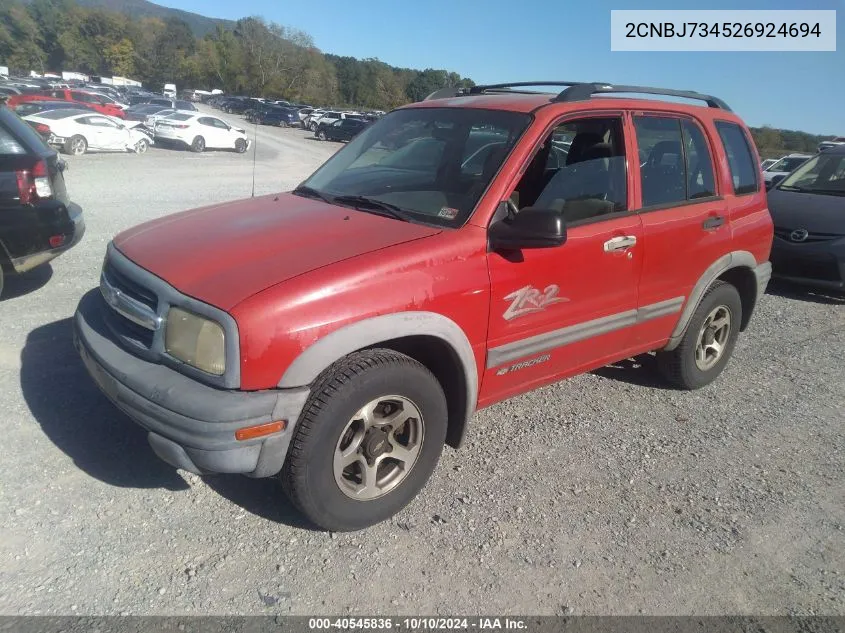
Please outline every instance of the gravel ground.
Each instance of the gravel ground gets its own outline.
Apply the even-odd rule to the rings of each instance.
[[[253,154],[216,152],[199,155],[153,148],[147,155],[91,155],[69,159],[68,189],[85,210],[89,233],[80,245],[48,266],[10,283],[0,307],[0,404],[7,432],[0,484],[0,614],[639,614],[845,614],[845,370],[845,304],[834,298],[774,286],[764,298],[724,375],[714,385],[694,393],[667,390],[656,380],[647,358],[572,379],[476,413],[466,448],[446,451],[429,485],[414,503],[388,523],[354,534],[327,534],[304,527],[274,481],[231,476],[201,477],[173,470],[153,457],[142,431],[110,405],[90,381],[72,347],[70,320],[78,298],[96,283],[106,243],[117,231],[170,212],[250,195]],[[294,186],[338,147],[310,140],[302,130],[259,129],[255,193],[262,194]]]

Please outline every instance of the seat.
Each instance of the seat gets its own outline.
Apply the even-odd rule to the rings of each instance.
[[[680,142],[676,141],[660,141],[654,145],[645,164],[642,169],[643,206],[650,206],[679,201],[685,199],[686,195],[683,166],[682,165],[683,155]],[[677,156],[673,165],[671,160],[667,160],[667,156]]]

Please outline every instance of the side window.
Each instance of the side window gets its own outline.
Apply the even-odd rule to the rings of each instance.
[[[222,121],[218,119],[213,119],[213,125],[218,128],[226,130],[228,130],[228,125],[226,124]]]
[[[202,117],[197,120],[202,125],[203,125],[211,127],[215,127],[215,120],[209,117]]]
[[[87,124],[99,127],[108,128],[116,128],[117,124],[114,123],[109,120],[102,117],[90,117]]]
[[[527,168],[511,199],[517,209],[532,206],[561,210],[568,223],[598,219],[605,215],[627,209],[626,161],[622,121],[619,117],[593,118],[571,121],[558,126],[546,140]]]
[[[22,145],[6,130],[2,127],[0,127],[0,156],[9,155],[17,155],[24,154],[27,152]],[[14,183],[14,172],[12,176]]]
[[[684,119],[681,124],[685,151],[688,199],[692,200],[700,198],[716,196],[713,165],[707,143],[701,128],[694,122]]]
[[[684,158],[682,146],[681,123],[678,118],[664,117],[639,116],[634,118],[637,141],[640,156],[644,158],[640,168],[643,207],[648,207],[686,201],[687,191]]]
[[[716,126],[726,151],[734,192],[737,195],[755,192],[759,190],[758,169],[752,155],[748,140],[742,128],[738,124],[722,121],[717,121]]]

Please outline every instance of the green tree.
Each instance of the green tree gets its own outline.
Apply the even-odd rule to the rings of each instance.
[[[27,73],[31,70],[35,70],[41,73],[45,72],[47,56],[43,48],[44,41],[39,26],[26,9],[20,3],[14,2],[0,6],[0,59],[5,60],[5,65]]]

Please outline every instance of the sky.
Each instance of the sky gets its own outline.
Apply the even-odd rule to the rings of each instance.
[[[347,0],[322,0],[318,2],[263,0],[157,0],[158,4],[231,20],[253,15],[307,32],[324,53],[378,59],[396,67],[445,69],[482,83],[531,80],[590,81],[647,85],[709,93],[721,98],[751,126],[769,125],[820,134],[845,135],[845,0],[655,0],[536,0],[527,3],[510,0],[374,0],[358,3]],[[837,52],[610,52],[610,9],[837,9]]]

